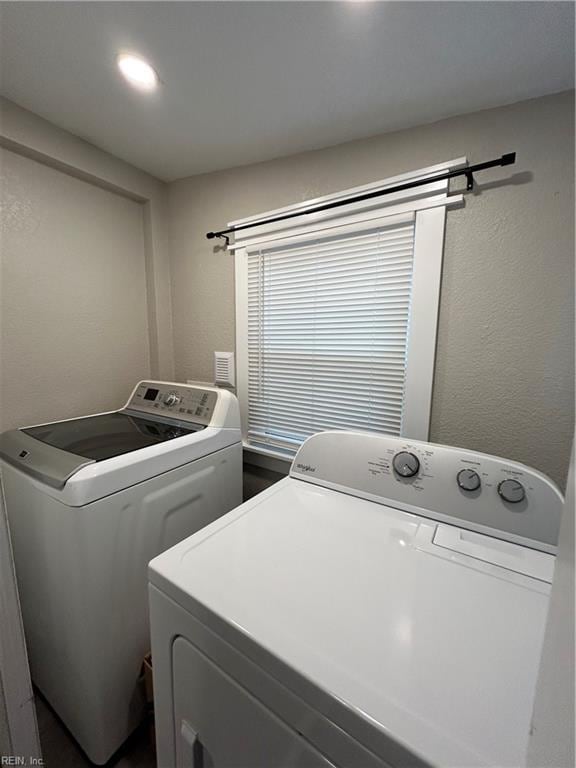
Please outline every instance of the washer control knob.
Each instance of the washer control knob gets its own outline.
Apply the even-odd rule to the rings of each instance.
[[[504,500],[510,503],[517,503],[523,501],[526,495],[524,487],[520,482],[514,479],[507,479],[500,482],[498,486],[498,493]]]
[[[420,467],[419,459],[412,453],[403,451],[396,454],[393,459],[393,465],[394,471],[400,476],[406,478],[415,476],[418,472]]]
[[[164,404],[168,407],[172,407],[180,401],[180,397],[176,393],[172,392],[165,395],[163,399]]]
[[[477,472],[471,469],[461,469],[457,475],[457,483],[460,489],[469,492],[477,491],[481,485],[481,479]]]

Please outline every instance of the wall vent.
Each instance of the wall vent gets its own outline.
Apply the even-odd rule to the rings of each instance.
[[[234,352],[216,352],[214,354],[214,380],[216,385],[222,386],[235,387],[235,369]]]

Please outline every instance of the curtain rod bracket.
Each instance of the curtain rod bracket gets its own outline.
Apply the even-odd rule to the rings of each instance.
[[[228,248],[230,243],[230,239],[229,238],[226,234],[217,232],[210,232],[206,234],[207,239],[209,239],[220,238],[225,240],[225,247]]]
[[[292,218],[325,211],[352,203],[365,201],[389,194],[423,186],[432,182],[443,180],[448,181],[459,176],[466,176],[467,182],[467,190],[473,190],[475,181],[473,173],[496,167],[511,165],[516,162],[516,153],[512,152],[503,155],[499,158],[486,162],[473,165],[425,178],[418,178],[412,181],[343,199],[311,207],[310,209],[294,211],[277,215],[265,220],[251,222],[227,229],[205,234],[208,239],[220,238],[225,239],[227,249],[230,242],[227,234],[260,226],[280,222]]]

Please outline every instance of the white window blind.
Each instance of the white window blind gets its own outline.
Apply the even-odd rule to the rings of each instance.
[[[328,429],[358,429],[400,435],[402,430],[413,270],[415,224],[413,215],[410,221],[365,231],[323,236],[316,239],[254,249],[247,253],[247,333],[248,405],[246,440],[250,444],[292,454],[306,437],[318,431]]]

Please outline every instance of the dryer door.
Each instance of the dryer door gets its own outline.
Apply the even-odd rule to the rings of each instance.
[[[175,729],[177,744],[177,768],[279,768],[337,768],[297,732],[288,726],[247,691],[184,638],[180,637],[173,643],[173,674]]]

